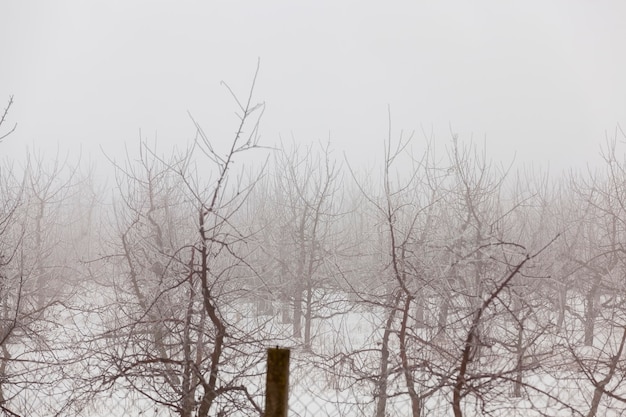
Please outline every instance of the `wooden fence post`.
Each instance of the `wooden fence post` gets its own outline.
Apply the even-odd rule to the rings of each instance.
[[[289,371],[289,367],[290,349],[270,348],[267,355],[266,395],[265,410],[264,417],[287,417],[288,405]]]

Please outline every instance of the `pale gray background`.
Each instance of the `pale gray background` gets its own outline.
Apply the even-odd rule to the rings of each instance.
[[[626,2],[622,1],[316,1],[20,1],[0,0],[0,99],[3,109],[9,93],[16,96],[10,122],[19,121],[17,133],[0,146],[0,153],[7,156],[23,153],[25,146],[52,150],[78,148],[99,158],[99,145],[114,154],[125,142],[135,146],[141,128],[144,139],[158,138],[161,147],[187,143],[195,131],[186,112],[191,111],[216,141],[225,141],[235,128],[232,102],[219,81],[227,81],[237,93],[245,94],[260,56],[261,66],[256,97],[268,104],[262,126],[263,140],[267,145],[292,136],[303,142],[331,139],[336,150],[357,159],[379,154],[387,134],[387,105],[391,107],[395,132],[412,130],[432,132],[438,144],[450,142],[450,125],[465,140],[485,141],[493,159],[510,161],[516,152],[518,163],[550,164],[553,171],[595,160],[607,132],[611,137],[618,123],[626,127]]]

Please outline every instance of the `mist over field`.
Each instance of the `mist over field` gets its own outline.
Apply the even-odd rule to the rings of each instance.
[[[55,2],[7,2],[0,4],[0,293],[0,410],[6,416],[270,416],[266,412],[266,349],[276,347],[290,349],[289,416],[622,416],[626,407],[626,131],[626,80],[624,5],[620,2],[527,2],[510,6],[490,1],[433,3],[315,2],[110,2],[99,4],[66,0]]]

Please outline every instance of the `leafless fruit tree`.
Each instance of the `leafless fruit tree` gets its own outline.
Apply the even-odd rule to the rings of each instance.
[[[250,312],[251,291],[259,275],[249,261],[257,234],[244,220],[243,210],[257,177],[234,174],[235,159],[258,148],[258,129],[264,105],[251,103],[254,81],[249,96],[241,103],[233,93],[238,107],[238,127],[234,137],[224,150],[221,144],[211,140],[194,119],[197,135],[191,148],[169,158],[160,156],[156,148],[141,142],[138,161],[129,157],[125,164],[118,164],[118,189],[122,197],[116,204],[115,214],[116,228],[111,244],[115,251],[103,260],[114,264],[113,279],[106,290],[113,310],[102,319],[106,330],[100,335],[100,346],[97,350],[102,368],[92,376],[100,382],[100,390],[121,389],[139,396],[145,407],[162,406],[183,417],[259,412],[262,348],[267,336],[264,322],[258,322]]]

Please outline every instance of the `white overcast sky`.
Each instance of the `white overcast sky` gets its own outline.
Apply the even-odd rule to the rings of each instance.
[[[391,108],[394,132],[417,130],[417,141],[422,140],[422,130],[433,133],[438,144],[450,142],[450,126],[464,140],[486,141],[489,154],[496,160],[510,161],[515,153],[518,162],[548,164],[554,169],[582,165],[596,158],[606,134],[612,135],[618,123],[626,127],[626,1],[504,1],[296,1],[178,1],[0,0],[0,100],[3,109],[9,94],[16,96],[9,122],[18,122],[17,132],[0,146],[0,153],[7,155],[23,153],[25,147],[78,149],[98,155],[100,146],[112,154],[126,143],[135,146],[141,129],[143,137],[152,140],[157,136],[160,146],[188,143],[195,131],[186,111],[190,111],[216,142],[226,142],[235,128],[234,105],[220,81],[226,81],[237,93],[245,94],[260,57],[261,63],[256,98],[268,106],[262,123],[263,143],[274,144],[281,137],[307,142],[331,138],[334,148],[354,159],[379,154],[388,129],[387,106]]]

